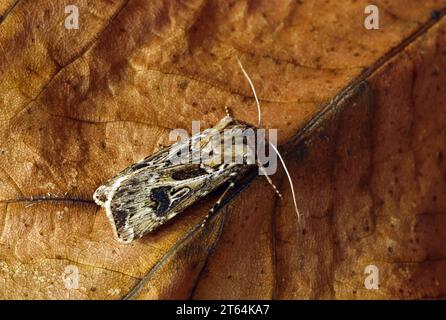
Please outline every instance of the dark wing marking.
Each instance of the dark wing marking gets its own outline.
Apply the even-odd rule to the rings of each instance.
[[[200,176],[206,175],[208,172],[198,166],[196,167],[186,171],[177,171],[172,173],[172,179],[177,180],[185,180],[193,178],[196,178]]]
[[[170,198],[170,193],[174,187],[170,186],[161,186],[152,189],[150,195],[150,199],[155,203],[152,207],[156,216],[160,217],[164,216],[167,211],[168,211],[172,204],[171,205],[172,202]]]
[[[161,169],[155,173],[143,170],[137,172],[120,182],[120,184],[110,196],[109,203],[109,210],[105,204],[109,216],[115,225],[118,239],[131,241],[134,237],[141,237],[143,234],[153,230],[196,201],[197,197],[193,197],[196,190],[213,190],[212,186],[215,179],[212,173],[196,170],[200,165],[184,165]],[[180,172],[184,172],[185,167],[190,167],[193,172],[201,172],[202,175],[192,174],[190,179],[180,180],[172,180],[171,175]]]

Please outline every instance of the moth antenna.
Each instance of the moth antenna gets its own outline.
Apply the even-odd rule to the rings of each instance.
[[[259,99],[258,99],[254,85],[251,79],[248,74],[245,70],[241,62],[237,56],[236,58],[242,71],[242,72],[246,78],[249,83],[255,99],[258,111],[258,126],[256,127],[260,128],[261,126],[261,112]]]
[[[294,186],[290,175],[284,160],[283,159],[280,153],[274,144],[273,144],[269,142],[270,145],[274,150],[278,156],[280,160],[288,178],[292,193],[293,200],[296,213],[298,220],[299,224],[300,223],[301,217],[300,213],[298,209],[297,202],[294,189]]]
[[[278,156],[287,175],[290,185],[292,193],[294,206],[299,223],[301,219],[300,211],[299,212],[293,183],[285,162],[282,157],[276,146],[269,142],[269,143]],[[258,128],[262,127],[261,126],[261,111],[260,104],[253,82],[244,68],[239,58],[236,57],[237,60],[242,72],[248,81],[251,87],[256,103],[258,111]],[[280,192],[277,189],[267,175],[266,175],[268,182],[275,187],[277,193],[281,196]]]

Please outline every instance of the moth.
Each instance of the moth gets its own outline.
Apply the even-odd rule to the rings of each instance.
[[[204,219],[203,224],[210,215],[215,212],[226,195],[250,169],[259,164],[248,161],[249,156],[254,152],[245,137],[259,128],[261,119],[260,106],[253,83],[239,61],[238,61],[242,71],[249,83],[254,94],[259,113],[258,128],[231,117],[227,111],[225,116],[211,128],[162,149],[125,169],[96,190],[93,196],[95,202],[104,208],[112,226],[117,240],[124,243],[128,243],[156,229],[196,202],[223,185],[227,185],[226,189]],[[208,156],[200,162],[189,161],[178,163],[177,158],[178,154],[188,154],[191,159],[201,159],[203,151]],[[283,165],[290,181],[296,211],[299,217],[292,183],[289,173],[281,156],[275,146],[271,145],[277,153]],[[242,141],[241,148],[232,148],[234,141]],[[281,196],[269,177],[264,175],[276,191]],[[228,159],[236,158],[242,161],[223,161]],[[219,142],[215,148],[215,138]]]

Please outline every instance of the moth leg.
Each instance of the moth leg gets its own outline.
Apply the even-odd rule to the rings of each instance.
[[[231,117],[229,110],[229,107],[225,105],[225,110],[226,116]]]
[[[169,146],[159,142],[157,142],[155,148],[154,152],[160,151],[161,150]]]
[[[273,188],[278,196],[282,199],[283,197],[279,190],[278,189],[274,184],[269,176],[266,172],[266,171],[262,165],[258,163],[259,170],[261,171],[268,182]]]
[[[226,196],[230,190],[234,188],[235,184],[232,180],[226,189],[214,205],[204,219],[201,225],[201,227],[204,227],[208,219],[219,207],[222,201]]]

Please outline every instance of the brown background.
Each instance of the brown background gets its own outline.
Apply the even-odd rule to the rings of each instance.
[[[296,298],[438,298],[446,293],[445,250],[446,175],[445,144],[446,23],[443,17],[446,1],[374,1],[380,8],[381,29],[370,31],[363,28],[365,1],[205,1],[69,1],[80,9],[80,30],[65,30],[64,25],[66,1],[5,1],[0,1],[0,239],[0,297],[5,298]],[[235,117],[255,124],[257,115],[252,94],[235,61],[238,55],[254,82],[262,103],[264,126],[279,129],[279,139],[295,184],[304,221],[297,226],[288,185],[282,171],[273,178],[285,197],[280,202],[264,179],[257,178],[203,229],[196,228],[218,195],[201,202],[152,235],[128,245],[117,244],[104,213],[90,199],[96,187],[128,165],[153,152],[158,143],[166,143],[171,128],[190,128],[191,120],[202,120],[202,127],[209,127],[224,115],[224,105],[229,105]],[[380,290],[365,290],[364,269],[371,263],[380,269]],[[64,285],[65,267],[72,265],[80,269],[79,289],[67,290]]]

